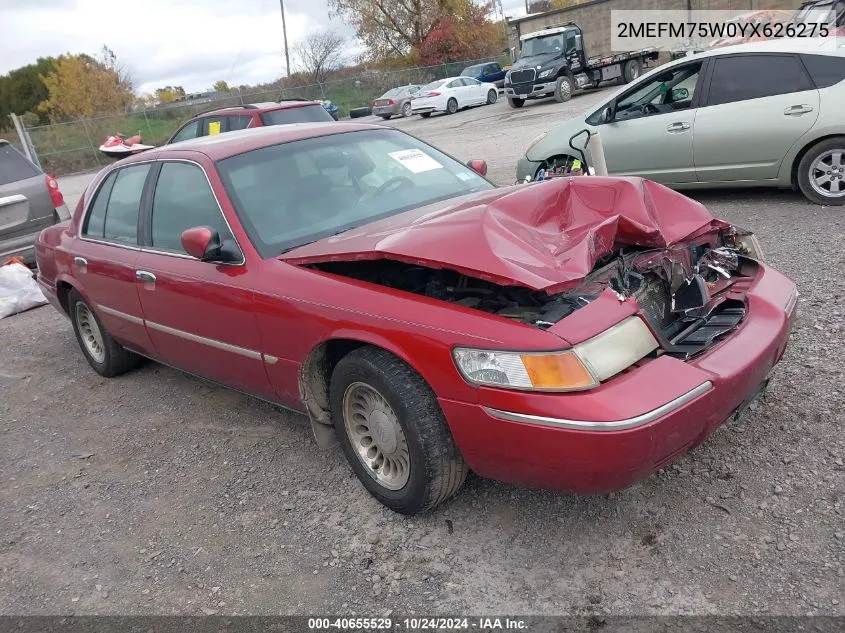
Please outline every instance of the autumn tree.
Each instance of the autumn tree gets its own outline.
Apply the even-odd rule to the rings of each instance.
[[[428,65],[489,57],[500,53],[506,45],[505,36],[500,24],[494,24],[488,18],[491,4],[477,5],[471,2],[454,3],[452,12],[440,18],[435,26],[419,46],[419,56],[421,64]]]
[[[179,86],[166,86],[166,87],[155,89],[155,96],[159,103],[165,104],[173,102],[180,98],[185,98],[185,91],[183,87]]]
[[[51,72],[40,77],[48,91],[48,96],[37,108],[53,120],[68,118],[89,118],[93,116],[123,112],[134,100],[129,75],[122,75],[114,64],[116,60],[104,58],[97,59],[85,54],[72,55],[67,53],[56,59]]]
[[[568,8],[574,6],[578,4],[584,0],[551,0],[551,10],[561,9]]]
[[[227,93],[232,90],[228,84],[225,80],[217,80],[213,85],[213,90],[219,93]]]
[[[322,30],[311,34],[300,40],[292,49],[296,60],[295,67],[297,72],[307,75],[310,81],[314,83],[320,83],[324,81],[327,74],[341,66],[344,59],[346,41],[342,36],[331,30]]]

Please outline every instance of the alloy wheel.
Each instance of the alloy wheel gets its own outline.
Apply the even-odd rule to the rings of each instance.
[[[810,167],[809,180],[811,187],[820,195],[827,198],[837,198],[845,196],[845,162],[843,158],[844,151],[840,149],[826,151],[818,156]]]

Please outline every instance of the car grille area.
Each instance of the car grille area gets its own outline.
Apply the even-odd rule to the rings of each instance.
[[[513,84],[519,84],[533,82],[536,76],[536,69],[530,69],[512,70],[510,76],[510,82]]]

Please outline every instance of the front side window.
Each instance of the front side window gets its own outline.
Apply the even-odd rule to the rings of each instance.
[[[263,123],[266,126],[300,123],[307,123],[335,121],[322,105],[313,105],[292,107],[265,112],[260,115]]]
[[[170,142],[172,143],[192,139],[200,136],[200,120],[196,120],[188,123],[174,135]]]
[[[217,231],[223,241],[231,237],[230,233],[205,175],[200,166],[183,162],[167,162],[162,165],[157,181],[153,199],[151,225],[151,244],[154,248],[184,253],[181,243],[181,234],[187,229],[197,227],[208,227]]]
[[[742,55],[716,57],[710,88],[709,105],[716,105],[761,98],[807,90],[813,88],[797,57],[789,55]]]
[[[493,185],[465,166],[428,145],[397,130],[382,129],[334,134],[261,148],[219,161],[217,167],[226,190],[250,239],[262,257],[273,257],[298,246],[424,205],[479,191],[491,189]]]
[[[699,81],[702,63],[696,63],[677,67],[661,73],[635,87],[633,91],[622,97],[616,104],[616,111],[614,120],[620,121],[673,112],[686,109],[691,106]]]
[[[122,168],[117,173],[106,205],[102,239],[136,245],[138,241],[137,236],[138,218],[142,194],[147,175],[150,169],[150,163]]]

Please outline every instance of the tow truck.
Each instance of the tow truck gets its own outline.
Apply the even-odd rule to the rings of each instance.
[[[504,89],[509,105],[514,108],[521,108],[528,99],[539,99],[553,96],[559,102],[568,101],[577,90],[598,86],[601,82],[615,79],[628,83],[638,78],[649,62],[658,59],[658,48],[652,47],[602,56],[588,57],[583,32],[573,21],[520,35],[520,55],[504,78]]]

